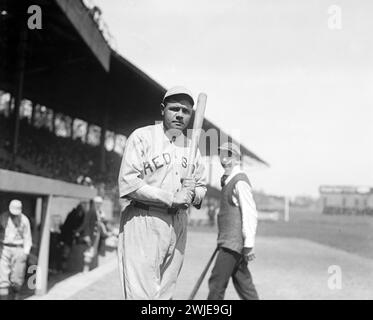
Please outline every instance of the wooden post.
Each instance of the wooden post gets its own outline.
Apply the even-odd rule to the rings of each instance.
[[[7,111],[7,115],[10,119],[12,115],[12,105],[13,97],[12,93],[9,93],[9,99]]]
[[[23,94],[24,75],[25,67],[25,58],[27,42],[27,29],[24,25],[20,31],[19,35],[19,39],[17,57],[16,75],[15,90],[15,95],[14,116],[13,120],[14,124],[13,136],[12,153],[12,166],[15,167],[17,152],[19,135],[20,109],[21,102]]]
[[[106,170],[106,148],[105,144],[106,140],[106,136],[108,121],[108,112],[105,112],[101,128],[100,141],[100,169],[101,173],[104,173]]]
[[[118,138],[118,134],[115,132],[114,132],[113,147],[111,151],[115,151],[116,149],[117,142]]]
[[[50,207],[51,209],[52,195],[43,198],[43,221],[41,231],[41,238],[38,257],[38,264],[36,276],[36,295],[43,295],[47,293],[48,283],[49,256],[50,236],[50,220],[51,216]]]
[[[35,210],[35,219],[34,228],[32,231],[33,235],[33,239],[37,239],[38,243],[40,243],[40,232],[41,228],[38,227],[41,225],[42,215],[42,199],[41,197],[37,197],[36,201]]]
[[[88,144],[89,140],[89,133],[90,129],[90,125],[87,121],[86,132],[85,139],[85,143]]]
[[[35,113],[36,109],[35,111],[36,104],[33,102],[31,102],[31,117],[30,122],[31,126],[34,126],[35,120]]]
[[[53,109],[52,111],[52,118],[51,122],[52,121],[51,125],[51,129],[54,134],[56,133],[55,126],[56,117],[56,113]]]
[[[70,135],[71,139],[74,139],[74,123],[75,119],[73,118],[71,118],[70,127]]]
[[[284,216],[284,220],[287,222],[289,222],[290,217],[289,208],[289,197],[285,196],[284,200],[285,202]]]

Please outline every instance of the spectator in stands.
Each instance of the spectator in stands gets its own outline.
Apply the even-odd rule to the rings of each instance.
[[[93,186],[93,183],[91,178],[87,176],[81,175],[77,178],[77,183],[85,186],[89,186],[89,187]]]
[[[108,169],[103,175],[100,171],[100,148],[69,137],[61,137],[50,131],[50,128],[39,127],[28,122],[28,119],[21,119],[20,124],[20,132],[18,154],[18,159],[16,167],[13,167],[11,161],[11,134],[13,125],[9,117],[0,117],[0,151],[1,155],[0,160],[0,167],[47,177],[70,182],[77,183],[77,178],[81,176],[79,181],[81,185],[89,186],[96,185],[100,183],[105,183],[105,191],[109,191],[113,194],[113,198],[117,198],[114,194],[117,190],[117,173],[120,167],[121,157],[114,151],[107,152],[106,161],[106,166]]]
[[[29,219],[22,213],[22,202],[18,200],[12,200],[9,205],[9,210],[1,215],[0,216],[0,300],[18,299],[18,295],[24,281],[27,261],[28,256],[32,247],[32,237]]]

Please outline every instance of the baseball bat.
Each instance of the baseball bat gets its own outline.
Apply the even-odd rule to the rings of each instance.
[[[213,253],[205,268],[200,276],[191,293],[188,299],[189,300],[193,300],[197,292],[200,287],[209,268],[212,263],[215,256],[218,251],[218,246]]]
[[[196,154],[198,148],[204,116],[206,105],[207,95],[204,93],[200,93],[198,97],[196,110],[195,113],[194,117],[193,130],[191,140],[191,147],[190,145],[188,164],[187,177],[190,177],[192,173],[194,161]]]

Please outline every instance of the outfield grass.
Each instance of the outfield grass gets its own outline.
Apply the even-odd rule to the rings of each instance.
[[[259,221],[257,232],[257,236],[268,237],[285,237],[305,239],[333,247],[368,258],[373,259],[373,217],[365,216],[334,216],[324,215],[313,212],[304,212],[293,209],[290,212],[290,222],[280,221],[276,222],[268,221]],[[202,230],[210,232],[217,232],[216,228],[206,227],[191,227],[191,230]]]

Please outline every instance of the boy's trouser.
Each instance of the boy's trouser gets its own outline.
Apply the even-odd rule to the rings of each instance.
[[[240,298],[244,300],[255,300],[259,299],[254,283],[253,283],[251,274],[248,268],[248,264],[244,260],[242,255],[234,251],[221,247],[219,250],[213,270],[209,280],[209,291],[208,300],[223,300],[227,286],[231,277],[235,288]]]
[[[23,284],[25,276],[26,262],[27,258],[22,247],[13,247],[5,245],[0,245],[0,295],[8,295],[10,287],[16,291],[19,291]]]
[[[119,270],[125,299],[147,300],[150,299],[171,299],[175,288],[177,278],[181,270],[186,243],[187,229],[187,215],[185,211],[175,214],[167,213],[167,210],[159,209],[146,210],[130,205],[122,212],[118,245]]]

